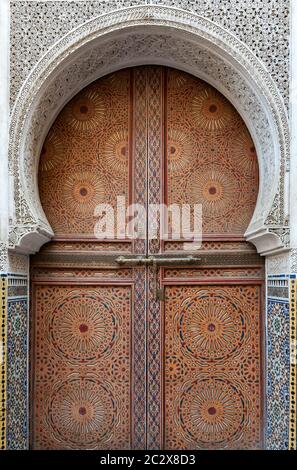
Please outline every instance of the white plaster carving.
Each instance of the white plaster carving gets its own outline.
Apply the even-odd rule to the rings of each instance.
[[[288,242],[283,230],[279,234],[275,229],[283,229],[284,211],[283,175],[286,161],[289,157],[289,141],[287,115],[282,99],[275,84],[266,69],[252,52],[232,34],[205,18],[177,9],[153,6],[128,8],[92,19],[66,35],[45,54],[32,71],[20,91],[12,114],[10,147],[11,169],[15,177],[16,219],[11,227],[10,246],[24,252],[35,252],[53,234],[41,207],[38,194],[37,175],[38,156],[44,139],[53,121],[66,102],[83,87],[98,77],[123,67],[148,63],[158,63],[182,69],[207,81],[216,87],[233,103],[244,119],[253,137],[259,158],[260,176],[260,191],[254,216],[247,232],[248,239],[254,243],[260,252],[283,248]]]
[[[7,243],[1,242],[0,243],[0,273],[6,273],[7,271],[8,258],[8,254]]]
[[[29,257],[26,255],[22,255],[14,253],[9,253],[8,256],[8,273],[27,275],[29,274]]]
[[[13,52],[11,59],[11,100],[15,99],[20,87],[33,67],[46,51],[58,40],[74,28],[95,17],[113,10],[135,5],[154,4],[172,6],[193,12],[211,20],[232,32],[252,50],[263,62],[276,82],[286,102],[288,103],[289,53],[289,30],[290,20],[288,0],[75,0],[51,1],[11,0],[11,44]]]
[[[297,273],[297,261],[296,257],[297,241],[297,166],[297,31],[296,27],[292,27],[291,36],[291,98],[290,102],[291,132],[291,154],[290,177],[290,215],[291,237],[291,246],[294,250],[292,256],[293,272]],[[297,6],[296,1],[292,3],[291,13],[292,17],[292,25],[296,25],[297,21]]]
[[[267,256],[266,259],[266,274],[267,276],[271,275],[286,274],[290,273],[290,252],[288,251],[286,252],[272,256]]]
[[[9,5],[8,0],[5,0],[0,2],[0,42],[1,46],[0,51],[0,107],[1,111],[0,120],[0,186],[1,190],[0,205],[0,271],[6,272],[7,262],[8,225],[8,141],[9,119]]]
[[[297,249],[293,249],[291,250],[290,259],[290,273],[292,273],[297,274]]]

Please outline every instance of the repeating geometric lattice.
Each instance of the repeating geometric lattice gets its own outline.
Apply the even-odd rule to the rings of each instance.
[[[261,392],[260,369],[261,358],[260,345],[260,317],[261,299],[259,286],[224,286],[220,287],[182,286],[171,286],[166,288],[165,321],[165,448],[171,449],[255,449],[261,445]]]
[[[204,82],[180,71],[168,70],[167,113],[167,151],[168,183],[167,195],[169,204],[202,204],[203,230],[203,235],[226,234],[244,234],[252,217],[257,198],[258,188],[258,168],[256,150],[245,124],[233,106],[216,90]]]
[[[78,236],[83,235],[94,236],[94,229],[97,219],[94,215],[94,210],[98,204],[110,204],[112,208],[116,206],[117,196],[128,196],[129,158],[129,144],[128,140],[129,124],[130,71],[121,71],[93,83],[83,90],[68,103],[57,118],[46,139],[41,153],[39,169],[39,187],[41,202],[50,223],[56,235]]]
[[[206,285],[201,289],[197,279],[239,279],[261,278],[261,265],[224,268],[225,258],[221,258],[218,268],[184,266],[162,270],[155,267],[116,268],[100,258],[115,253],[148,255],[181,250],[181,240],[164,242],[160,238],[160,214],[156,218],[157,237],[152,240],[140,238],[129,242],[111,241],[99,243],[79,239],[93,234],[95,221],[94,208],[98,203],[116,204],[116,196],[122,195],[145,208],[144,233],[149,233],[148,218],[149,204],[169,203],[203,204],[203,233],[213,241],[204,241],[203,250],[206,256],[209,251],[245,251],[247,243],[230,241],[232,235],[242,237],[252,216],[258,192],[258,166],[255,148],[243,121],[230,103],[220,93],[204,82],[180,71],[157,66],[148,66],[117,72],[93,83],[79,93],[61,112],[48,135],[40,158],[39,175],[41,202],[58,239],[43,249],[44,260],[57,256],[55,270],[37,265],[34,279],[45,284],[35,286],[35,382],[33,446],[39,448],[143,449],[159,449],[165,444],[165,448],[256,448],[261,446],[260,329],[260,285],[210,287]],[[175,283],[165,289],[165,313],[159,298],[161,281]],[[88,279],[92,285],[79,285],[79,281]],[[165,383],[165,417],[162,404]],[[57,275],[54,285],[45,285]],[[86,256],[94,252],[94,260]],[[165,358],[161,355],[165,344]]]
[[[130,411],[131,337],[131,287],[101,286],[83,286],[76,288],[69,286],[43,286],[35,287],[35,339],[34,421],[33,444],[35,449],[127,449],[131,447]]]

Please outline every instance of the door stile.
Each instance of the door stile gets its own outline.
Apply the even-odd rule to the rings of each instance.
[[[160,287],[160,269],[150,265],[147,269],[148,280],[147,284],[148,326],[147,346],[148,388],[147,400],[148,412],[148,434],[147,449],[158,449],[162,448],[163,433],[162,418],[162,348],[162,304],[156,294]],[[163,203],[164,139],[164,68],[158,67],[151,67],[147,69],[148,75],[148,194],[149,212],[152,205],[159,205]],[[148,240],[148,255],[153,255],[161,252],[160,228],[160,214],[158,211],[156,223],[158,235],[157,238]],[[149,227],[151,223],[149,218]]]
[[[146,338],[147,334],[146,317],[147,313],[146,296],[147,275],[145,267],[134,267],[133,271],[135,290],[133,333],[133,384],[132,395],[133,417],[132,431],[133,441],[133,448],[141,450],[146,448],[147,431],[147,379],[146,348],[147,343]],[[133,111],[132,140],[133,144],[132,167],[132,175],[131,182],[133,193],[133,204],[139,204],[146,208],[147,204],[147,109],[147,73],[145,68],[137,68],[132,70],[133,104]],[[133,240],[133,254],[144,255],[147,251],[147,243],[146,236]]]

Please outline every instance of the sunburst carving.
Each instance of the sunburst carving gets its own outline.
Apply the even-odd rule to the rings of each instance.
[[[81,132],[86,132],[95,128],[104,117],[105,109],[104,97],[97,91],[92,89],[89,89],[79,94],[66,108],[65,114],[66,122],[72,127],[74,131]]]
[[[68,359],[77,360],[85,359],[91,361],[107,353],[111,354],[111,350],[117,339],[117,332],[118,319],[113,312],[112,305],[105,302],[97,296],[92,296],[91,294],[86,297],[78,298],[73,296],[62,300],[53,313],[50,329],[53,342],[57,349],[57,353]]]
[[[192,161],[193,147],[190,136],[183,131],[178,129],[170,129],[168,133],[167,153],[168,155],[168,170],[174,173],[179,173],[183,171],[187,168]]]
[[[58,439],[62,439],[66,446],[74,449],[79,448],[97,447],[99,442],[108,439],[116,423],[115,416],[117,412],[115,399],[111,392],[104,384],[100,384],[99,379],[91,378],[78,378],[70,379],[66,382],[59,385],[50,398],[48,405],[49,420],[52,432]]]
[[[96,81],[83,90],[66,105],[56,120],[45,143],[44,149],[40,159],[39,180],[39,192],[42,205],[48,220],[55,233],[63,235],[87,234],[93,237],[95,223],[94,210],[97,205],[102,203],[107,204],[115,208],[118,195],[128,197],[129,191],[129,147],[128,137],[129,133],[130,97],[131,79],[129,71],[124,70]]]
[[[254,144],[248,131],[245,129],[235,136],[232,147],[234,152],[235,158],[238,158],[238,162],[241,167],[247,174],[252,176],[257,175],[257,158],[256,149]]]
[[[190,354],[195,357],[208,360],[215,359],[221,359],[235,353],[238,348],[240,348],[245,338],[245,330],[243,327],[241,310],[234,300],[233,302],[225,296],[223,292],[210,296],[201,291],[199,297],[184,305],[177,328],[177,333],[183,345],[184,350],[186,354]]]
[[[131,366],[131,295],[130,287],[113,285],[110,278],[111,285],[82,285],[75,287],[68,285],[41,285],[37,287],[35,300],[36,310],[35,362],[34,375],[34,449],[92,449],[129,448],[130,440]]]
[[[246,412],[247,405],[242,395],[235,385],[220,378],[215,379],[197,380],[185,386],[179,399],[181,427],[183,430],[185,439],[201,446],[209,444],[212,446],[220,445],[224,442],[240,438]]]
[[[77,214],[82,215],[93,215],[96,205],[103,202],[105,192],[103,183],[98,172],[85,171],[81,171],[77,173],[74,172],[70,174],[65,178],[62,190],[63,192],[63,199],[69,211],[73,211]]]
[[[51,130],[48,135],[46,139],[42,148],[40,156],[39,169],[40,172],[47,172],[57,167],[62,163],[64,156],[64,148],[63,143],[59,135]]]
[[[128,130],[122,129],[115,132],[108,138],[105,144],[103,154],[104,160],[112,173],[120,174],[127,173],[128,169],[129,157],[128,134]]]
[[[236,176],[229,171],[217,165],[205,165],[197,169],[192,175],[189,187],[192,194],[192,200],[196,203],[201,203],[203,208],[203,216],[212,217],[222,216],[230,211],[233,207],[237,206],[241,196],[238,183]]]
[[[234,118],[234,112],[232,107],[228,101],[219,93],[214,88],[205,88],[195,94],[192,100],[192,107],[193,117],[195,120],[196,124],[206,130],[212,131],[221,130],[231,123]]]

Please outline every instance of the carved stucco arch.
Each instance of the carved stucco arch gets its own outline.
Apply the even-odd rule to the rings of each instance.
[[[284,179],[285,165],[289,158],[288,122],[284,104],[276,86],[264,66],[250,50],[231,33],[206,18],[176,8],[151,5],[121,9],[95,18],[74,29],[60,40],[41,58],[24,83],[17,98],[12,115],[10,141],[10,163],[14,178],[14,191],[15,211],[11,221],[10,238],[10,249],[25,253],[33,253],[52,237],[53,233],[40,204],[37,179],[38,159],[45,136],[60,110],[82,88],[97,78],[120,68],[151,63],[171,66],[188,72],[212,84],[230,100],[244,119],[254,140],[259,158],[260,178],[260,188],[255,212],[246,234],[247,239],[253,242],[260,253],[277,252],[288,244],[288,229],[285,224],[284,195]]]

